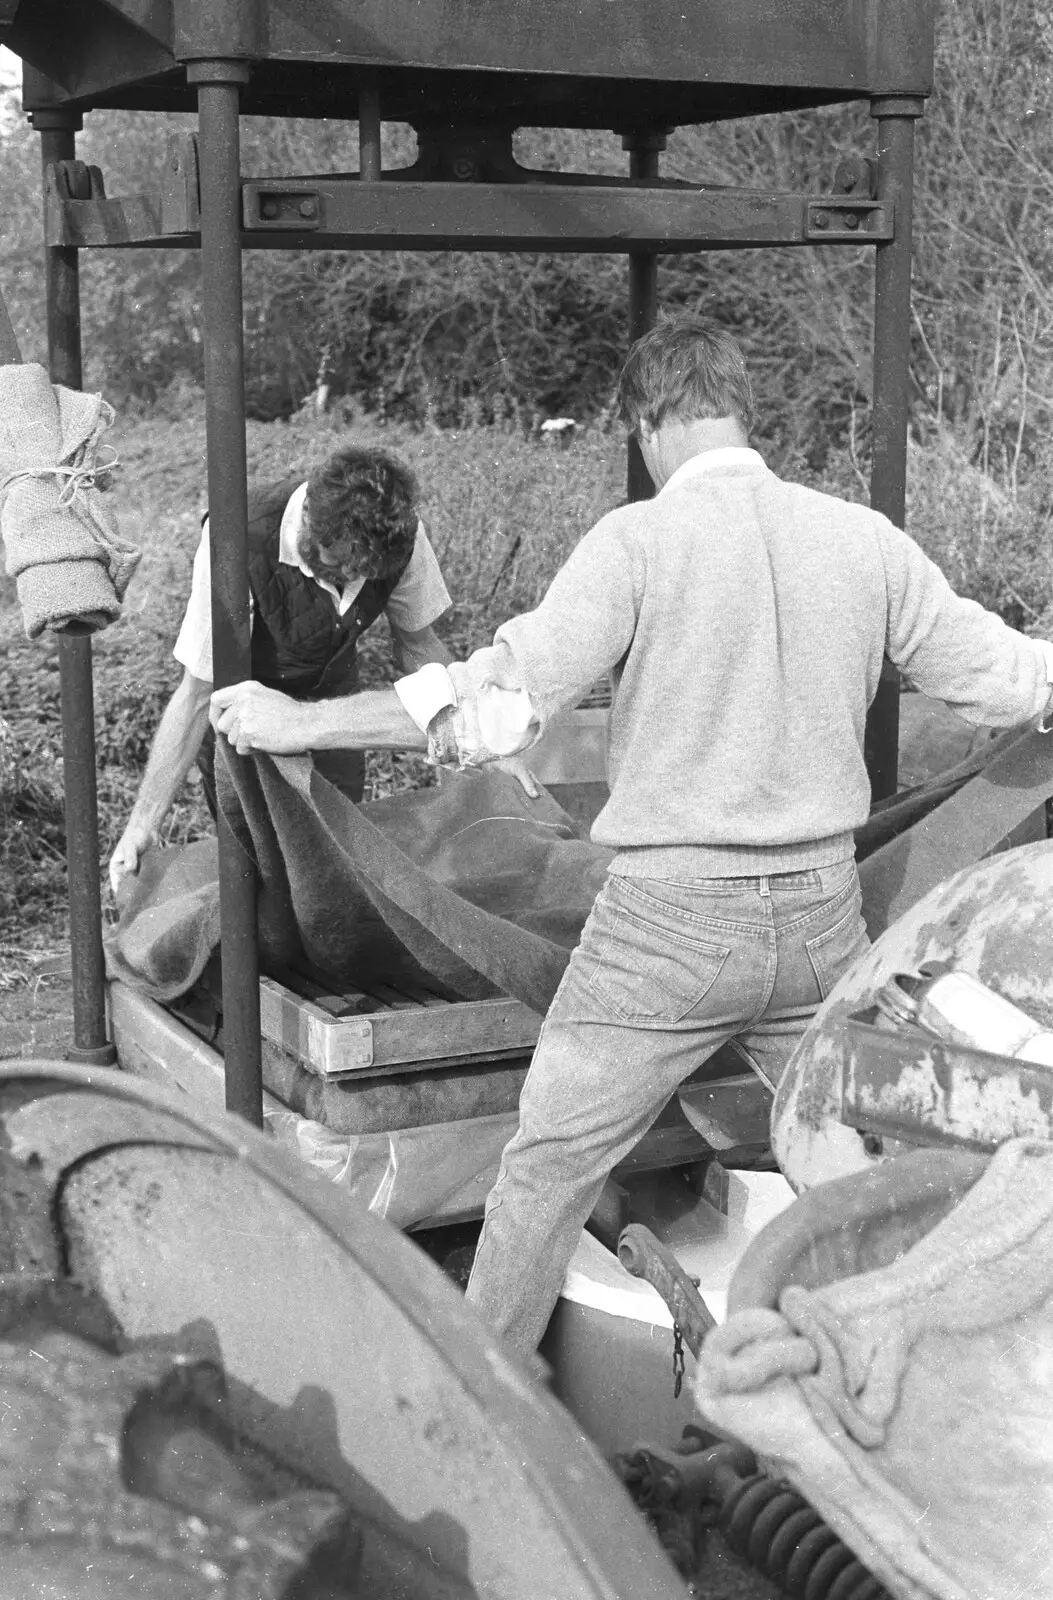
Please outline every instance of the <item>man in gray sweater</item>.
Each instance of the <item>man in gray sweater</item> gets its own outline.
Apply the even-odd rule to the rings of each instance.
[[[1051,699],[1053,646],[1021,636],[975,603],[957,597],[917,544],[870,509],[779,480],[747,444],[754,406],[743,357],[731,337],[690,316],[664,322],[634,345],[620,380],[620,402],[657,489],[656,498],[614,510],[583,537],[536,610],[498,628],[493,646],[450,668],[431,665],[387,691],[297,708],[255,685],[241,685],[213,696],[213,723],[239,749],[293,750],[351,744],[430,748],[433,759],[467,766],[523,751],[605,672],[614,678],[608,757],[610,797],[591,834],[616,855],[544,1024],[520,1102],[520,1119],[490,1198],[467,1297],[517,1351],[532,1351],[543,1332],[583,1225],[611,1168],[637,1144],[677,1085],[722,1044],[733,1039],[773,1090],[810,1018],[841,975],[866,946],[852,831],[867,818],[871,796],[863,756],[864,723],[886,653],[912,684],[977,724],[1010,726],[1042,715]]]

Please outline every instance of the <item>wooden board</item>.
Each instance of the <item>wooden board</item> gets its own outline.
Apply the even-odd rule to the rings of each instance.
[[[323,1078],[337,1078],[360,1072],[403,1066],[460,1063],[531,1051],[540,1029],[542,1017],[521,1003],[509,998],[463,1002],[418,1003],[404,992],[382,985],[376,1009],[364,1014],[334,1015],[333,1010],[302,996],[272,977],[260,979],[261,1035],[303,1064],[305,1069]]]
[[[224,1073],[222,1056],[156,1004],[117,982],[108,985],[112,1027],[122,1069],[184,1093],[214,1109],[224,1108]],[[687,1122],[674,1099],[669,1103],[647,1134],[617,1169],[615,1175],[697,1163],[711,1153]],[[499,1153],[490,1164],[445,1199],[436,1212],[414,1226],[446,1225],[481,1218],[484,1202],[498,1172]],[[452,1139],[469,1136],[479,1119],[440,1123],[416,1130],[417,1138],[433,1145],[437,1162]],[[270,1094],[264,1093],[264,1110],[272,1130],[276,1128],[275,1112],[282,1113],[281,1142],[288,1152],[297,1153],[295,1126],[301,1119]],[[498,1152],[517,1127],[518,1114],[514,1111],[482,1119],[495,1130],[494,1148]],[[359,1148],[371,1139],[386,1149],[389,1135],[380,1133],[345,1137]]]
[[[111,1028],[122,1069],[167,1087],[184,1091],[196,1101],[213,1110],[225,1110],[225,1079],[223,1058],[159,1005],[117,981],[107,985]],[[274,1097],[264,1092],[264,1112],[285,1109]]]

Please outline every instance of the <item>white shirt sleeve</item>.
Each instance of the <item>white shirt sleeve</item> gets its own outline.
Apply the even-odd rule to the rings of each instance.
[[[407,566],[391,595],[385,608],[389,621],[407,632],[417,632],[433,623],[450,608],[452,601],[443,579],[439,564],[422,523],[418,522],[414,548]]]
[[[191,591],[173,653],[176,660],[195,677],[208,682],[214,682],[212,640],[209,520],[203,522],[200,541],[194,558]],[[250,626],[254,607],[250,593]]]
[[[207,517],[203,524],[200,541],[194,558],[191,591],[182,623],[173,651],[174,658],[193,676],[208,682],[214,681],[212,650],[210,558],[209,525]]]
[[[488,760],[521,752],[535,743],[541,731],[526,689],[499,685],[485,672],[473,667],[473,657],[466,663],[453,663],[450,668],[431,662],[412,674],[395,682],[395,692],[406,711],[420,730],[426,732],[435,716],[446,707],[455,707],[453,729],[461,766],[484,764]]]

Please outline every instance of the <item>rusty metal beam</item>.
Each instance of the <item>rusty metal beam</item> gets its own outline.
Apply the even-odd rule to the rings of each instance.
[[[864,197],[794,195],[772,192],[566,185],[373,182],[333,178],[312,180],[255,180],[242,184],[242,246],[246,248],[459,249],[560,252],[621,252],[633,249],[681,254],[711,248],[878,244],[893,238],[892,208]],[[120,199],[55,199],[47,214],[47,241],[54,246],[85,248],[194,244],[194,235],[165,236],[161,194]]]
[[[456,248],[613,251],[637,247],[665,252],[720,247],[822,243],[875,243],[893,238],[891,208],[864,197],[790,195],[776,192],[595,185],[412,183],[363,184],[354,179],[331,178],[314,181],[256,180],[243,184],[243,224],[247,242],[289,230],[308,246],[315,234],[354,248]]]

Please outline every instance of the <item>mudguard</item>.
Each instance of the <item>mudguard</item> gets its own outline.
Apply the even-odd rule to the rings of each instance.
[[[26,1258],[7,1265],[5,1283],[24,1272],[102,1303],[131,1359],[173,1339],[202,1354],[223,1374],[225,1424],[349,1507],[366,1531],[359,1591],[384,1600],[493,1596],[497,1600],[631,1600],[679,1600],[684,1587],[606,1464],[540,1382],[505,1355],[436,1267],[398,1230],[296,1169],[270,1139],[234,1118],[204,1116],[186,1100],[112,1072],[53,1062],[12,1062],[0,1069],[0,1210],[7,1249]]]
[[[841,1051],[839,1035],[848,1017],[871,1006],[879,989],[896,971],[915,970],[927,961],[947,962],[977,977],[1049,1028],[1053,1020],[1053,840],[1009,850],[952,875],[905,912],[842,979],[820,1009],[789,1064],[775,1098],[772,1115],[772,1147],[782,1171],[798,1193],[827,1180],[859,1172],[887,1158],[889,1145],[882,1154],[867,1154],[861,1134],[841,1124]]]

